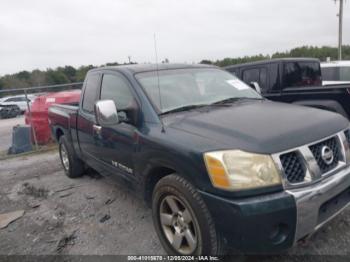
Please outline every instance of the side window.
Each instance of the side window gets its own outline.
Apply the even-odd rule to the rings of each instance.
[[[105,74],[103,77],[101,89],[101,93],[100,100],[109,99],[114,100],[117,110],[123,110],[127,108],[128,106],[132,105],[134,98],[129,86],[125,80],[120,76],[108,74]]]
[[[7,99],[6,102],[21,102],[22,100],[22,98],[20,97],[12,97],[14,98]]]
[[[260,71],[260,79],[259,84],[262,90],[266,90],[267,86],[267,69],[265,68],[261,68]]]
[[[90,74],[92,75],[88,75],[84,93],[83,101],[82,106],[83,110],[90,113],[93,113],[94,109],[94,105],[96,100],[97,100],[97,90],[99,86],[99,82],[100,78],[98,74]]]
[[[259,69],[248,69],[243,71],[243,81],[248,84],[250,84],[252,82],[259,82],[260,77],[259,74],[260,74]]]
[[[235,69],[229,69],[228,71],[233,75],[237,77],[238,77],[238,72],[237,71],[239,70]]]
[[[318,62],[301,61],[303,62],[291,62],[285,63],[284,68],[284,83],[285,87],[293,87],[312,86],[316,86],[321,85],[321,70]]]
[[[279,65],[276,63],[272,64],[271,63],[269,70],[269,74],[270,86],[271,90],[278,90],[279,88]]]
[[[25,97],[23,96],[24,97],[19,97],[19,101],[22,102],[26,102],[27,101]],[[28,99],[28,101],[29,101],[29,100]]]

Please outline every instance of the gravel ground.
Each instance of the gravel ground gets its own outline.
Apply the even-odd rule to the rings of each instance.
[[[56,152],[45,153],[28,157],[16,158],[0,162],[0,213],[22,209],[25,209],[25,216],[10,224],[7,228],[0,230],[0,254],[68,254],[91,254],[96,255],[119,254],[162,254],[163,252],[153,228],[150,210],[139,200],[133,196],[126,190],[92,172],[81,178],[72,180],[66,177],[63,172]]]
[[[131,254],[165,254],[154,231],[150,211],[143,202],[135,197],[124,188],[104,178],[91,171],[84,177],[72,180],[66,177],[61,168],[57,151],[0,161],[0,214],[12,211],[24,209],[25,213],[23,217],[15,221],[5,228],[0,230],[0,255],[20,254],[25,255],[29,254],[42,255],[65,254],[96,255]],[[350,253],[350,209],[347,209],[302,245],[298,245],[289,251],[289,254],[308,255],[344,255]],[[270,257],[269,261],[278,261],[285,260],[280,257]]]
[[[10,146],[11,146],[12,142],[12,132],[13,126],[21,124],[22,126],[24,123],[24,118],[23,116],[19,116],[19,117],[8,119],[0,119],[0,142],[1,140],[0,147],[0,152],[3,151],[7,151]]]

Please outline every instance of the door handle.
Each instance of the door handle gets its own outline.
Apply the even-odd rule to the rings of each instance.
[[[101,133],[101,131],[102,127],[98,125],[95,125],[94,123],[93,128],[94,133],[97,133],[95,134],[100,135]]]

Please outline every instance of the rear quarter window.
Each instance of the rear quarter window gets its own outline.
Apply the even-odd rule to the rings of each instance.
[[[285,63],[284,68],[284,87],[295,87],[312,86],[316,86],[321,85],[321,71],[319,63],[315,62],[302,62],[296,61],[298,62],[289,62]]]

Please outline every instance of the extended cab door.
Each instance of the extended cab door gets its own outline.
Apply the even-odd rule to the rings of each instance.
[[[108,127],[100,126],[99,135],[95,136],[96,146],[97,144],[96,150],[99,152],[97,156],[101,163],[103,163],[105,174],[121,175],[127,178],[132,177],[134,167],[133,164],[133,153],[136,145],[137,137],[136,128],[134,123],[132,123],[131,116],[128,115],[128,109],[137,107],[136,96],[132,89],[131,85],[125,77],[119,73],[111,71],[111,72],[103,74],[99,100],[113,100],[117,109],[120,122],[114,126]]]
[[[95,127],[96,121],[94,111],[94,105],[98,98],[99,93],[99,89],[101,81],[101,74],[97,73],[89,73],[86,78],[84,85],[84,93],[83,91],[77,122],[78,138],[81,151],[83,156],[86,160],[89,165],[97,169],[95,161],[94,161],[98,153],[96,146],[94,125]]]

